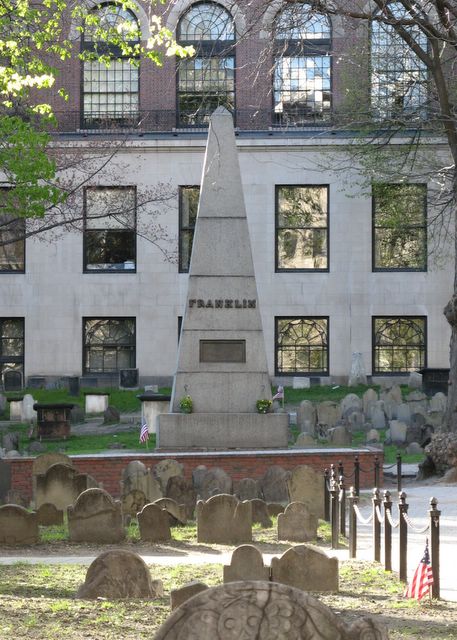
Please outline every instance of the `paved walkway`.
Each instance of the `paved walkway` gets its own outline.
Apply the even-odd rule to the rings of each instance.
[[[455,568],[457,564],[457,486],[438,484],[419,485],[415,484],[405,487],[409,509],[408,513],[415,528],[422,528],[429,523],[428,513],[430,497],[438,498],[438,507],[441,511],[440,528],[440,549],[441,597],[446,600],[457,601],[457,573]],[[201,564],[210,563],[229,564],[232,552],[218,553],[193,552],[189,553],[180,550],[169,554],[160,553],[141,555],[148,564],[171,566],[179,564]],[[0,564],[11,564],[17,562],[56,564],[64,563],[71,564],[89,564],[95,559],[96,555],[34,556],[0,556]],[[427,534],[417,534],[408,529],[408,578],[410,578],[423,554]],[[358,526],[358,559],[372,560],[371,525]],[[393,569],[398,572],[398,528],[393,532]],[[348,559],[348,550],[328,551],[329,555],[336,555],[342,560]],[[360,508],[365,518],[370,514],[370,506]],[[264,554],[264,560],[267,565],[275,554]],[[398,514],[394,504],[393,519],[398,520]],[[397,495],[392,491],[394,502]]]

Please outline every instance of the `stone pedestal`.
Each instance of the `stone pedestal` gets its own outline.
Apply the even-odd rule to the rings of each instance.
[[[53,404],[35,403],[32,408],[37,411],[37,434],[40,439],[57,439],[61,438],[66,439],[70,434],[70,413],[75,404],[65,403]]]
[[[168,413],[170,403],[171,395],[152,393],[146,393],[136,396],[141,402],[142,425],[146,422],[149,433],[157,433],[158,429],[158,418],[161,414]]]
[[[22,416],[23,396],[15,398],[8,398],[7,401],[10,407],[10,420],[15,421],[22,421]]]
[[[229,414],[215,413],[203,413],[187,414],[171,413],[159,415],[158,420],[159,428],[157,442],[157,447],[162,450],[197,449],[254,449],[287,448],[288,442],[288,414],[280,414],[233,413]]]

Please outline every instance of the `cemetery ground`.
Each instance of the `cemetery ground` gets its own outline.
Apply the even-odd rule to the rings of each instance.
[[[212,587],[222,583],[222,564],[207,563],[204,559],[206,553],[212,559],[219,554],[224,559],[234,547],[196,543],[195,522],[186,526],[173,528],[173,541],[165,544],[149,544],[139,542],[135,526],[130,525],[128,540],[122,545],[67,544],[65,527],[50,528],[40,545],[33,547],[0,547],[0,555],[23,555],[24,561],[0,566],[0,638],[91,640],[129,640],[145,638],[151,639],[170,613],[169,591],[196,579]],[[339,593],[313,594],[349,622],[363,615],[376,616],[387,626],[391,640],[421,639],[426,640],[454,640],[457,636],[457,603],[425,600],[420,603],[403,598],[404,586],[394,573],[385,572],[382,566],[364,561],[355,560],[340,562],[340,589]],[[75,593],[84,580],[88,565],[87,556],[93,557],[111,548],[127,548],[147,557],[152,578],[163,580],[164,595],[152,601],[140,600],[75,600]],[[253,530],[253,543],[265,554],[282,554],[291,544],[275,542],[276,523],[274,518],[273,527],[266,529],[256,525]],[[321,522],[318,534],[318,545],[328,548],[330,533],[328,524]],[[41,555],[46,556],[55,555],[56,563],[26,563],[26,557]],[[151,554],[156,556],[155,564],[150,562]]]

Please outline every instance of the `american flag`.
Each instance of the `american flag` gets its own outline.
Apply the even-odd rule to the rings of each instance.
[[[273,396],[272,400],[274,401],[275,400],[284,399],[284,387],[282,386],[278,386],[278,388],[277,393]]]
[[[433,573],[430,560],[428,545],[428,540],[427,540],[423,557],[420,562],[405,592],[405,597],[420,600],[430,592],[430,588],[433,583]]]
[[[146,422],[141,426],[139,440],[140,443],[144,443],[147,442],[149,438],[149,435],[148,426]]]

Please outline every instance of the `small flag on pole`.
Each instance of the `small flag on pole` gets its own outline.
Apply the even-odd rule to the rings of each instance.
[[[278,388],[277,393],[273,396],[272,400],[279,400],[279,399],[283,400],[284,398],[284,387],[282,386],[278,386]]]
[[[430,592],[430,588],[433,583],[433,573],[430,560],[428,545],[428,540],[426,540],[426,544],[424,554],[405,592],[404,596],[408,598],[412,598],[420,600]]]
[[[145,421],[141,427],[139,441],[141,443],[147,443],[149,439],[149,435],[148,426],[146,422]]]

